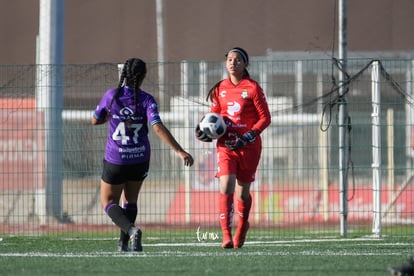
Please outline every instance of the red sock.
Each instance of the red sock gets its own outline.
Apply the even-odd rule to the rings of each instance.
[[[252,199],[250,194],[248,199],[244,201],[238,200],[238,204],[237,209],[239,217],[239,220],[237,228],[235,234],[233,242],[234,248],[241,248],[244,244],[249,227],[249,223],[248,220],[251,207],[252,203]]]
[[[238,200],[237,205],[237,209],[239,217],[239,224],[242,223],[243,225],[243,223],[248,221],[250,211],[252,203],[252,198],[250,194],[248,199],[244,201],[240,200]]]
[[[233,194],[221,194],[220,192],[219,199],[220,223],[223,234],[223,242],[232,240],[231,227],[232,222],[233,218],[234,209],[233,204]]]

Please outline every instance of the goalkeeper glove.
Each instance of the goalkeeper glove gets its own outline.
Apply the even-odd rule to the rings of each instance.
[[[207,136],[207,134],[203,132],[200,128],[199,124],[197,124],[195,131],[195,135],[197,139],[203,142],[212,142],[212,139],[211,138]]]
[[[245,133],[242,135],[236,134],[234,140],[226,140],[225,143],[226,147],[231,150],[237,150],[243,147],[248,143],[252,143],[254,142],[256,138],[256,134],[253,130],[249,130],[249,131]]]

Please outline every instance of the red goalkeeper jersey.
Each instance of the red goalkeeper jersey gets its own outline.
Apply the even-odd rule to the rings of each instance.
[[[250,130],[254,130],[258,136],[271,123],[271,117],[263,90],[257,82],[249,78],[243,78],[236,86],[228,78],[221,81],[214,91],[213,98],[210,108],[211,112],[219,113],[224,119],[227,125],[227,130],[225,135],[218,140],[218,146],[224,145],[224,141],[229,139],[229,135],[236,134],[240,134],[241,135]]]

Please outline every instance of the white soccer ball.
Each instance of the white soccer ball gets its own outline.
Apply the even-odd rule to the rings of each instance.
[[[206,113],[202,118],[199,124],[200,128],[200,130],[204,132],[209,138],[213,139],[217,139],[224,135],[226,131],[227,127],[222,116],[216,113]]]

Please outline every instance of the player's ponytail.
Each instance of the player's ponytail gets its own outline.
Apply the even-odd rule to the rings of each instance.
[[[131,84],[134,89],[134,100],[135,106],[134,115],[137,113],[138,109],[138,92],[143,81],[146,75],[147,70],[146,67],[146,63],[142,60],[137,58],[133,58],[131,63],[132,63],[130,67],[130,78],[132,83]]]
[[[128,60],[124,63],[124,65],[122,69],[119,82],[114,95],[111,100],[110,104],[108,108],[109,109],[109,113],[111,113],[111,108],[114,101],[119,93],[120,89],[121,90],[125,80],[126,76],[126,71]]]
[[[129,58],[124,64],[116,91],[110,103],[109,108],[109,113],[113,102],[117,97],[124,84],[134,89],[134,99],[135,109],[134,113],[137,112],[138,106],[138,92],[143,81],[146,75],[147,70],[146,69],[146,63],[142,60],[138,58]]]
[[[209,91],[206,98],[206,101],[209,101],[213,102],[214,100],[215,95],[214,94],[216,93],[214,93],[220,84],[222,82],[220,81],[216,83]]]

